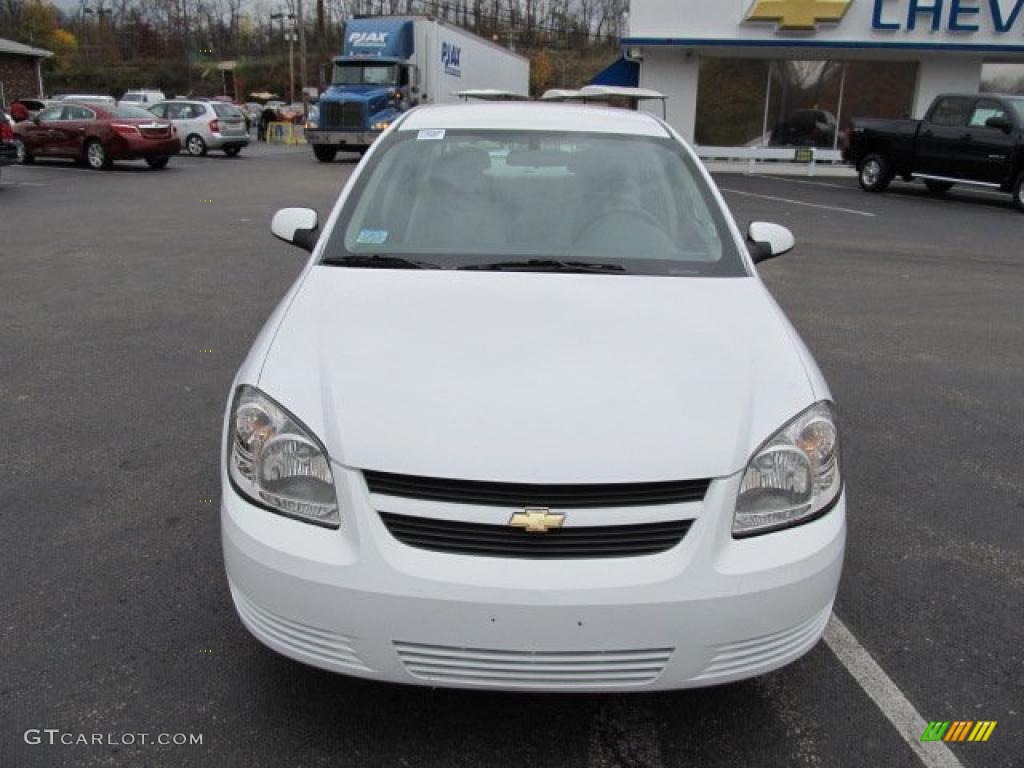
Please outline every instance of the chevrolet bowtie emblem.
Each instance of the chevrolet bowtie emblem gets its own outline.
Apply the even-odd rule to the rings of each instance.
[[[756,0],[747,15],[745,21],[777,21],[781,30],[815,30],[818,22],[836,23],[842,20],[852,4],[852,0]]]
[[[507,524],[511,527],[522,528],[529,533],[546,533],[551,530],[562,528],[565,518],[564,514],[551,513],[548,508],[527,508],[522,512],[515,513]]]

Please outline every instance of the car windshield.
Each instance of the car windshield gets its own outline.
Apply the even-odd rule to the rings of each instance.
[[[397,83],[397,68],[396,64],[376,63],[335,63],[332,84],[337,85],[393,85]]]
[[[237,108],[232,105],[215,102],[212,105],[215,113],[221,118],[241,118],[242,114]]]
[[[129,106],[117,106],[109,109],[109,111],[114,117],[128,119],[133,119],[146,118],[151,119],[154,117],[153,113],[141,107]]]
[[[741,276],[747,274],[719,206],[692,157],[671,139],[591,133],[412,130],[393,133],[372,155],[330,236],[323,258],[325,263],[364,267],[415,266],[450,268],[598,271],[617,273],[692,276]]]
[[[133,102],[140,102],[144,100],[144,97],[140,94],[126,94],[122,97],[122,101]]]

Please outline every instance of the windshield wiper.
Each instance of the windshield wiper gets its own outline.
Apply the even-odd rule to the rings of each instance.
[[[395,256],[376,254],[368,254],[364,255],[350,255],[342,257],[324,258],[322,264],[330,265],[363,268],[398,269],[440,269],[439,265],[427,262],[418,261]]]
[[[481,264],[473,264],[459,267],[460,270],[479,271],[536,271],[551,272],[584,273],[626,272],[625,266],[615,264],[607,264],[578,261],[563,261],[551,259],[530,259],[519,261],[509,261]]]

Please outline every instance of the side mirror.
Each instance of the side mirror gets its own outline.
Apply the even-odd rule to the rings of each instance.
[[[987,119],[986,124],[985,122],[986,127],[998,129],[1008,133],[1012,130],[1013,127],[1011,121],[1004,116],[994,116]]]
[[[791,231],[785,227],[776,224],[763,222],[752,222],[749,227],[747,237],[750,244],[750,252],[755,264],[779,256],[792,250],[795,246],[795,239]]]
[[[274,236],[286,242],[311,252],[315,246],[317,241],[318,217],[316,211],[308,208],[285,208],[279,210],[274,214],[271,225],[271,231]]]

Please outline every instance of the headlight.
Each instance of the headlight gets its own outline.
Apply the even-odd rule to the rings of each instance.
[[[254,503],[284,515],[327,527],[338,528],[340,519],[332,472],[326,451],[321,444],[301,422],[266,395],[251,386],[240,386],[237,391],[230,411],[228,472],[235,489]]]
[[[838,428],[832,404],[821,401],[803,412],[783,427],[757,450],[749,462],[742,478],[736,504],[732,534],[737,538],[765,533],[812,520],[830,510],[838,498],[842,488]]]
[[[390,123],[386,121],[380,121],[372,124],[371,129],[375,131],[381,131],[385,130],[389,127]]]

